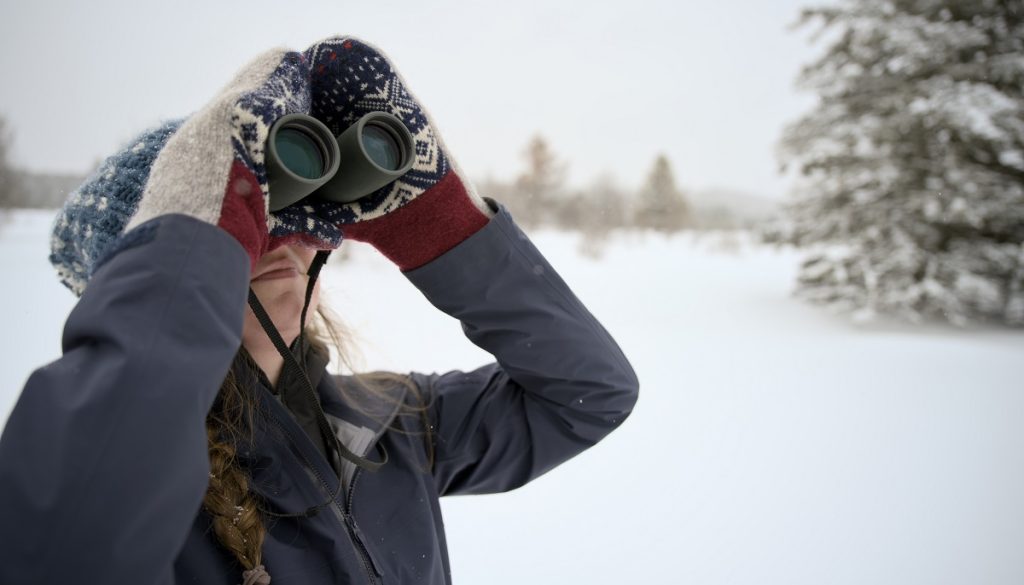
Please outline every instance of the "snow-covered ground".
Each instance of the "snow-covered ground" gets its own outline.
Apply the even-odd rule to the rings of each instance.
[[[539,231],[531,238],[623,348],[639,375],[642,395],[632,416],[605,441],[521,489],[504,494],[443,499],[455,583],[467,584],[660,583],[817,585],[1018,584],[1024,580],[1024,334],[1008,330],[852,324],[789,297],[799,254],[757,246],[742,236],[616,236],[600,261],[579,253],[576,235]],[[464,338],[457,321],[435,310],[383,257],[364,245],[350,242],[351,259],[326,270],[324,297],[359,337],[365,368],[428,371],[474,368],[492,359]],[[0,232],[0,266],[4,275],[0,318],[6,337],[0,357],[0,420],[5,420],[31,370],[60,356],[60,330],[75,298],[59,284],[47,260],[50,212],[20,212]]]

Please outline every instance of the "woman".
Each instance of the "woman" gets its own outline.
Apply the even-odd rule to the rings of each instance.
[[[251,61],[208,105],[186,119],[149,131],[112,158],[71,197],[54,226],[52,260],[63,282],[82,297],[65,324],[62,357],[31,375],[0,438],[0,583],[271,583],[427,583],[451,583],[439,496],[496,493],[520,487],[598,442],[630,415],[639,392],[636,376],[616,343],[565,284],[499,202],[478,196],[445,149],[433,122],[380,49],[354,38],[325,39],[301,54],[276,48]],[[318,312],[318,270],[344,237],[371,243],[436,307],[460,321],[468,339],[496,357],[494,362],[471,371],[336,376],[327,373],[329,330],[305,318]],[[351,205],[310,198],[268,215],[263,150],[268,128],[285,113],[309,113],[338,133],[369,110],[398,114],[417,138],[417,164],[407,175]]]

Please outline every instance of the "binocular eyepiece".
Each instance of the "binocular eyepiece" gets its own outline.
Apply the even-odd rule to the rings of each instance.
[[[412,134],[397,116],[384,112],[372,112],[365,115],[336,138],[321,121],[305,114],[288,114],[277,120],[270,129],[266,149],[266,161],[271,211],[277,211],[311,195],[339,203],[350,203],[381,188],[408,172],[416,161]]]

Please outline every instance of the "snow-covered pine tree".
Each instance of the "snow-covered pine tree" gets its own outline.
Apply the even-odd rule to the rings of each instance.
[[[804,10],[798,25],[819,24],[816,35],[831,39],[823,56],[803,69],[798,82],[819,95],[817,107],[785,130],[780,146],[781,159],[801,174],[793,200],[787,204],[789,226],[773,238],[815,249],[800,269],[798,295],[866,319],[883,312],[914,322],[936,318],[958,324],[981,320],[1024,325],[1024,22],[1024,3],[1019,0],[844,0],[835,5]]]
[[[690,208],[683,194],[676,185],[669,161],[665,155],[659,153],[644,185],[639,192],[633,222],[635,226],[670,233],[690,227],[692,222]]]

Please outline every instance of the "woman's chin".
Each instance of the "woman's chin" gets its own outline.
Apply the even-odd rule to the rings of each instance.
[[[272,316],[291,313],[297,314],[302,308],[305,296],[304,284],[299,278],[280,278],[267,280],[251,281],[250,286],[265,310]]]
[[[250,286],[281,335],[288,342],[297,337],[299,329],[299,321],[305,298],[306,279],[299,277],[289,277],[252,280]],[[246,320],[243,338],[250,342],[269,343],[266,333],[262,329],[250,308],[246,312]],[[319,282],[313,293],[307,313],[307,324],[317,309],[319,298]]]

